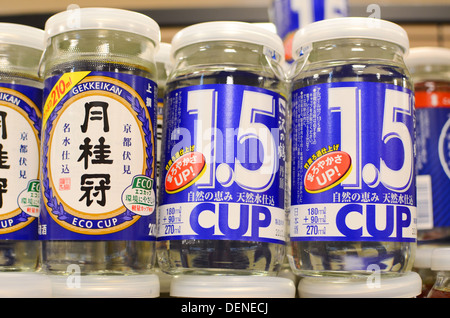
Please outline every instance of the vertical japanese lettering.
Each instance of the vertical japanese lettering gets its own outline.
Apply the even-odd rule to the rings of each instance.
[[[3,111],[0,111],[0,123],[1,135],[1,139],[6,139],[7,137],[6,120],[7,113]]]
[[[106,190],[110,189],[110,174],[83,174],[81,177],[81,185],[80,189],[85,192],[79,200],[80,202],[84,200],[86,201],[86,206],[90,206],[93,201],[91,197],[91,193],[95,197],[101,196],[96,201],[100,206],[105,206],[106,200]],[[105,144],[105,139],[102,135],[98,140],[98,144],[92,146],[90,137],[85,137],[82,144],[79,147],[81,154],[76,162],[83,162],[84,171],[89,169],[89,163],[99,165],[108,164],[112,164],[113,160],[109,158],[111,154],[110,145]],[[94,101],[92,102],[85,103],[85,115],[84,122],[81,126],[81,132],[85,134],[88,130],[89,121],[103,121],[103,132],[109,132],[109,125],[107,109],[108,109],[108,102]],[[97,178],[97,185],[94,185]],[[91,191],[95,189],[95,193]]]
[[[110,182],[110,174],[84,174],[81,178],[81,190],[85,192],[79,201],[86,200],[86,205],[89,206],[92,204],[93,200],[91,197],[91,195],[97,198],[96,202],[101,206],[105,206],[106,202],[106,190],[108,190],[112,187],[109,186]],[[94,190],[96,192],[91,192]],[[97,183],[94,182],[97,180]]]
[[[83,133],[87,132],[88,126],[88,122],[90,121],[103,120],[103,129],[104,133],[109,131],[108,113],[107,114],[108,103],[99,101],[92,101],[94,102],[85,103],[85,117],[84,122],[81,126],[81,129]],[[98,108],[101,110],[96,110]]]
[[[7,179],[5,178],[0,178],[0,208],[4,207],[3,206],[3,194],[7,192]]]

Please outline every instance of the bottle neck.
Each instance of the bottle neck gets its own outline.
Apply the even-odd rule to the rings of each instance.
[[[41,65],[41,74],[45,74],[52,71],[53,68],[63,64],[77,63],[81,62],[86,64],[92,65],[96,63],[121,64],[155,73],[155,64],[154,60],[155,48],[155,43],[147,38],[133,33],[111,30],[77,30],[64,33],[52,37],[44,53]]]
[[[283,61],[281,55],[272,51],[264,46],[249,43],[230,41],[215,41],[213,42],[205,42],[189,45],[178,50],[175,55],[175,64],[174,68],[180,73],[200,68],[205,69],[210,69],[247,70],[269,74],[274,72],[277,77],[285,79],[280,64]]]
[[[19,77],[37,81],[39,81],[38,72],[38,67],[40,59],[41,59],[42,51],[32,48],[9,44],[0,44],[0,80],[5,81],[3,80],[10,81],[15,77]]]
[[[321,62],[330,62],[342,60],[382,60],[385,62],[404,64],[403,59],[404,52],[399,45],[393,43],[379,40],[367,39],[339,39],[317,42],[312,45],[312,49],[308,57],[308,61],[312,63]]]
[[[418,65],[409,68],[414,82],[418,83],[428,81],[436,81],[449,82],[450,86],[450,65]]]
[[[335,39],[313,43],[302,56],[297,59],[291,70],[290,77],[294,77],[307,69],[318,67],[331,67],[346,64],[362,64],[360,65],[374,64],[389,65],[401,68],[408,72],[403,59],[404,53],[402,48],[396,44],[389,42],[378,40],[368,39],[352,38],[350,39]]]

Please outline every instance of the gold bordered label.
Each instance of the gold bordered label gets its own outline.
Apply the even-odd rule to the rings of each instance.
[[[99,236],[115,234],[120,238],[139,232],[131,229],[144,217],[148,217],[144,223],[145,233],[140,236],[148,238],[152,215],[154,208],[154,177],[155,153],[153,128],[154,116],[153,94],[156,90],[155,84],[148,79],[136,76],[112,73],[115,78],[92,72],[71,88],[57,105],[49,104],[53,110],[47,117],[47,121],[44,127],[43,190],[46,214],[41,222],[40,234],[46,238],[58,239],[71,237],[76,238],[76,234]],[[134,183],[137,175],[151,179],[151,188],[140,194],[132,193],[131,200],[145,201],[147,208],[124,203],[123,197]],[[69,231],[63,235],[52,233],[50,229],[56,224]],[[81,78],[85,72],[80,72],[73,78]],[[54,85],[59,85],[62,76]],[[149,182],[141,182],[147,187]],[[128,234],[120,233],[126,230]]]

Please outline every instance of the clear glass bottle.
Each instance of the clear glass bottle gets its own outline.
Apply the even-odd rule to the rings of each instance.
[[[33,271],[37,269],[39,252],[38,229],[39,203],[39,152],[43,82],[38,75],[38,68],[43,49],[44,31],[39,29],[23,25],[6,23],[0,23],[0,176],[0,271]]]
[[[431,264],[431,269],[436,272],[436,280],[427,297],[428,298],[450,298],[450,247],[441,247],[433,250]]]
[[[411,49],[406,61],[414,83],[417,129],[416,127],[417,141],[417,186],[418,206],[417,210],[418,224],[418,241],[440,240],[449,242],[450,238],[450,214],[448,208],[450,201],[450,169],[448,153],[448,144],[444,136],[449,132],[450,122],[448,118],[450,114],[450,49],[439,47],[417,47]]]
[[[158,220],[158,261],[162,270],[171,274],[264,275],[276,275],[282,263],[285,251],[285,175],[286,111],[287,90],[284,74],[279,64],[283,59],[283,48],[281,40],[277,35],[261,27],[241,22],[226,21],[202,23],[182,29],[172,40],[172,50],[175,61],[174,68],[169,77],[166,90],[161,167],[161,190],[159,195]],[[257,154],[261,151],[260,157],[251,162],[252,155]],[[253,226],[249,226],[249,218],[253,220]],[[259,145],[260,149],[250,148]]]
[[[42,240],[42,264],[47,273],[66,274],[73,264],[81,275],[96,274],[123,274],[146,273],[152,269],[155,259],[155,241],[154,230],[156,223],[155,203],[156,127],[156,68],[154,58],[160,39],[160,30],[156,22],[143,14],[125,10],[106,8],[81,8],[58,13],[46,22],[46,49],[42,58],[41,73],[45,80],[43,132],[42,181],[42,210],[40,220],[40,236]]]
[[[291,71],[292,89],[292,163],[290,223],[291,247],[288,254],[293,271],[301,275],[343,275],[366,276],[378,272],[382,274],[396,274],[411,270],[416,246],[415,214],[416,210],[414,159],[414,127],[413,86],[402,58],[409,48],[407,33],[400,27],[390,22],[371,18],[336,18],[313,23],[297,32],[294,42],[296,61]]]

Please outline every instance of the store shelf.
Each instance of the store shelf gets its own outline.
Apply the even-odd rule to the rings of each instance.
[[[169,26],[179,26],[188,25],[200,22],[215,20],[236,20],[250,22],[269,22],[268,6],[264,3],[260,5],[246,6],[240,5],[217,7],[213,6],[201,7],[174,7],[166,8],[162,7],[131,9],[149,15],[159,23],[162,27]],[[449,13],[450,9],[450,5],[438,4],[412,4],[408,5],[400,4],[380,4],[381,18],[398,23],[450,23]],[[0,20],[4,22],[11,22],[20,23],[37,27],[43,28],[46,20],[55,12],[38,12],[36,13],[13,13],[0,15]],[[368,16],[367,5],[363,4],[352,5],[350,2],[349,9],[349,16]]]
[[[128,6],[123,8],[137,11],[150,16],[162,27],[162,41],[169,42],[175,33],[183,27],[196,23],[214,20],[234,20],[250,22],[269,22],[268,1],[245,1],[240,5],[234,0],[226,4],[220,1],[201,7],[198,0],[189,5],[177,6],[177,1],[169,2],[170,5],[162,6],[155,5],[155,1],[149,1],[147,6],[142,5],[138,6],[132,1]],[[398,0],[390,4],[381,1],[380,6],[381,18],[398,23],[407,29],[410,38],[411,46],[421,46],[426,45],[450,47],[450,4],[445,4],[437,0],[431,0],[424,4],[419,4],[414,0],[410,0],[412,4],[407,4],[403,1]],[[52,7],[48,5],[32,13],[31,11],[12,8],[0,12],[0,21],[4,22],[17,23],[43,28],[47,19],[53,14],[59,10],[56,6]],[[367,12],[367,5],[364,0],[350,0],[349,5],[349,16],[369,16],[371,12]],[[44,10],[56,10],[50,12]],[[101,3],[94,3],[100,6]]]

